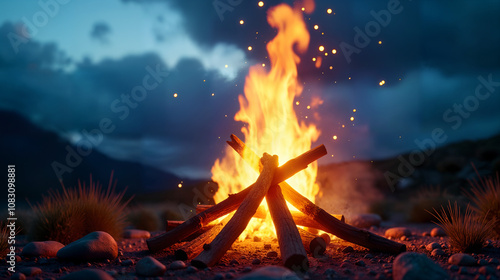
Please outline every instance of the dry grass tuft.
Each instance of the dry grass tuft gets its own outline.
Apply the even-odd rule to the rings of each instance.
[[[434,209],[435,214],[433,214],[449,237],[449,242],[454,249],[463,252],[475,252],[480,250],[483,246],[486,240],[493,235],[492,229],[494,225],[494,221],[485,219],[485,217],[479,218],[474,214],[470,206],[468,204],[463,214],[456,201],[453,206],[450,201],[446,210],[442,205],[440,213]]]
[[[470,192],[466,192],[466,194],[474,204],[472,208],[477,215],[482,219],[491,220],[495,221],[494,229],[497,236],[500,236],[500,182],[499,175],[497,172],[496,177],[483,178],[475,170],[478,175],[478,179],[468,180],[472,188],[471,188]]]
[[[42,202],[33,207],[35,217],[34,218],[30,230],[30,237],[34,240],[52,240],[67,244],[82,237],[91,232],[96,231],[105,231],[117,239],[121,237],[125,224],[125,214],[124,209],[130,200],[122,202],[123,196],[125,191],[119,193],[115,193],[116,181],[113,185],[113,174],[112,172],[107,190],[103,190],[101,184],[92,181],[92,175],[88,186],[84,183],[78,182],[78,188],[70,189],[66,189],[63,185],[62,192],[57,191],[49,193],[49,196],[44,196]]]

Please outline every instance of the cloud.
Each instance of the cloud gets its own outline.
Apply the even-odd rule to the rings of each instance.
[[[91,34],[90,34],[92,38],[97,40],[102,43],[105,44],[109,42],[109,35],[111,32],[111,28],[107,23],[103,22],[97,22],[93,25],[92,29]]]

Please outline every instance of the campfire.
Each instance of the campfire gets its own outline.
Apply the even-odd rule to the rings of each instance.
[[[294,109],[300,102],[297,98],[301,95],[303,86],[297,79],[297,64],[301,61],[295,51],[303,53],[308,49],[309,37],[303,18],[303,12],[312,12],[315,3],[304,1],[304,7],[291,7],[283,3],[268,10],[268,23],[279,30],[276,37],[266,45],[272,68],[267,72],[264,64],[251,67],[244,88],[245,94],[239,97],[240,109],[234,119],[245,123],[242,130],[246,143],[232,135],[224,158],[216,161],[212,169],[213,178],[220,186],[216,197],[220,202],[212,206],[198,206],[197,215],[180,224],[169,223],[170,230],[146,241],[150,251],[162,250],[182,240],[186,241],[174,254],[178,260],[191,260],[191,265],[201,268],[214,266],[238,238],[243,240],[257,230],[260,235],[277,236],[283,265],[293,270],[306,271],[309,267],[307,253],[314,255],[323,254],[330,239],[328,234],[317,236],[299,227],[305,227],[320,230],[352,243],[374,250],[395,254],[405,251],[405,245],[392,241],[370,232],[346,224],[342,215],[332,215],[318,206],[313,201],[319,190],[316,180],[317,167],[316,160],[328,153],[324,145],[311,149],[312,143],[318,139],[320,132],[314,124],[306,124],[305,120],[299,121]],[[322,102],[316,97],[307,108],[308,110]],[[278,156],[287,163],[278,167]],[[310,119],[320,119],[317,115],[311,113]],[[265,152],[277,154],[272,156]]]

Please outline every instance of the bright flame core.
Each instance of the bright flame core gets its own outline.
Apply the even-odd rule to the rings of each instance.
[[[260,156],[265,152],[278,155],[281,164],[309,150],[312,143],[319,137],[320,131],[313,125],[307,125],[303,122],[299,122],[294,110],[294,99],[301,94],[302,88],[297,79],[297,64],[301,61],[294,50],[303,54],[307,49],[310,37],[305,25],[302,13],[285,4],[282,4],[269,9],[267,20],[271,27],[279,29],[276,37],[266,45],[272,67],[269,72],[259,65],[252,66],[246,79],[244,90],[244,95],[239,96],[240,111],[236,113],[234,120],[244,122],[242,129],[245,144]],[[251,185],[257,179],[258,175],[232,148],[228,147],[223,158],[216,160],[212,169],[212,179],[219,184],[219,189],[215,197],[216,202],[226,199],[230,193],[236,193]],[[315,183],[317,172],[317,163],[312,163],[308,168],[296,174],[286,181],[297,191],[314,202],[319,187]],[[240,236],[240,240],[244,239],[254,231],[258,230],[260,236],[274,236],[275,232],[269,213],[266,220],[253,219],[244,233]],[[264,199],[263,204],[267,208],[267,204]],[[294,209],[290,204],[289,208]]]

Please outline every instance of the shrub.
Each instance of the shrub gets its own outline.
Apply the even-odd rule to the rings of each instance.
[[[150,231],[155,231],[159,229],[160,222],[157,213],[151,209],[141,208],[133,209],[127,214],[127,220],[134,228],[139,229]]]
[[[478,179],[469,180],[471,187],[470,192],[466,191],[466,194],[474,204],[472,208],[477,215],[482,219],[491,220],[495,222],[494,230],[495,230],[497,236],[500,236],[500,181],[498,172],[495,177],[482,178],[477,171]]]
[[[30,232],[30,237],[34,240],[52,240],[67,244],[80,238],[93,231],[105,231],[111,235],[116,239],[121,237],[125,222],[124,208],[130,200],[122,203],[122,199],[125,191],[119,193],[115,193],[116,181],[113,185],[113,174],[112,172],[109,183],[108,188],[104,191],[99,183],[94,183],[90,175],[90,181],[88,186],[78,180],[78,188],[67,189],[62,185],[62,192],[57,191],[50,192],[48,196],[44,196],[41,203],[33,207],[34,212],[34,216]]]
[[[469,205],[466,208],[462,213],[456,201],[453,206],[449,201],[446,211],[442,205],[440,213],[434,209],[435,214],[433,214],[449,237],[450,245],[456,250],[463,252],[477,252],[482,248],[486,239],[492,236],[492,230],[494,225],[494,221],[485,219],[487,217],[477,217]]]

